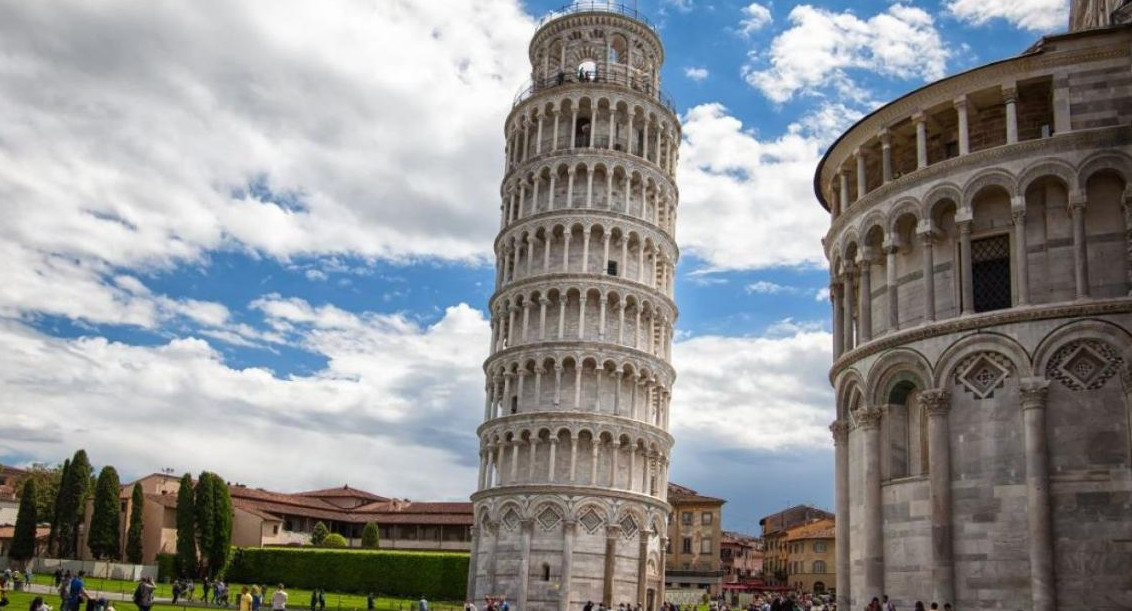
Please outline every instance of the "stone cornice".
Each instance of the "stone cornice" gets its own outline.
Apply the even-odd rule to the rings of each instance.
[[[595,273],[560,273],[540,274],[513,281],[496,290],[488,303],[488,313],[494,312],[499,302],[516,293],[526,293],[544,286],[548,289],[560,288],[564,285],[580,285],[605,291],[620,289],[627,293],[645,295],[661,303],[668,311],[670,321],[674,326],[679,313],[675,302],[665,294],[643,283],[625,279],[621,277]]]
[[[567,14],[552,17],[540,26],[532,37],[528,50],[529,59],[533,66],[536,59],[535,50],[545,43],[544,39],[560,35],[575,29],[589,29],[595,27],[615,27],[634,36],[649,39],[657,60],[657,69],[664,64],[664,49],[659,36],[649,24],[629,16],[599,9]]]
[[[482,438],[484,433],[496,429],[511,429],[528,425],[533,428],[546,428],[552,431],[563,428],[573,431],[583,428],[598,429],[605,427],[615,427],[623,431],[632,431],[644,436],[651,437],[663,445],[665,450],[671,449],[675,441],[672,435],[661,428],[642,421],[622,416],[588,411],[552,411],[548,410],[505,415],[482,423],[476,430],[477,438]]]
[[[596,486],[584,486],[565,484],[515,484],[497,486],[476,492],[471,495],[470,500],[475,503],[497,497],[514,498],[528,495],[533,496],[559,495],[585,497],[603,497],[611,499],[646,505],[662,511],[667,515],[671,510],[671,505],[656,497],[641,493]]]
[[[499,232],[493,244],[494,251],[498,257],[501,242],[525,229],[529,231],[533,224],[537,229],[543,222],[550,225],[559,224],[570,227],[577,223],[585,227],[605,219],[642,228],[641,233],[652,239],[654,243],[664,243],[667,254],[672,261],[678,261],[680,252],[675,240],[669,233],[657,225],[638,217],[615,211],[601,208],[564,208],[542,211],[525,217],[512,223]]]
[[[523,116],[529,111],[529,107],[544,104],[551,98],[576,100],[583,97],[593,99],[607,97],[612,100],[629,102],[652,109],[651,113],[666,119],[669,128],[673,130],[674,138],[678,143],[682,134],[680,121],[675,112],[650,95],[626,85],[606,82],[569,82],[539,89],[513,107],[505,121],[505,132],[517,116]]]
[[[591,164],[610,163],[610,159],[630,167],[634,170],[650,175],[656,183],[663,182],[673,196],[672,201],[675,206],[679,202],[679,188],[673,176],[664,171],[658,164],[628,152],[596,147],[592,148],[569,148],[553,150],[534,155],[508,169],[501,180],[501,185],[506,185],[517,173],[534,170],[536,166],[551,165],[558,159],[576,164],[581,161],[592,160]],[[673,147],[674,152],[679,148]]]
[[[845,353],[832,364],[829,378],[832,384],[839,374],[856,362],[884,351],[931,338],[1018,323],[1061,318],[1076,318],[1128,313],[1132,311],[1132,298],[1120,297],[1083,303],[1064,303],[1014,308],[943,320],[882,336]]]
[[[1087,63],[1129,56],[1132,52],[1127,40],[1119,40],[1113,43],[1064,52],[1050,51],[1027,54],[993,63],[935,82],[910,93],[879,109],[850,128],[830,148],[819,164],[818,172],[821,188],[826,188],[836,173],[853,152],[875,138],[878,133],[923,110],[953,101],[957,97],[988,88],[996,84],[1005,84],[1044,75],[1056,68],[1067,66],[1079,66]]]
[[[847,228],[876,209],[915,190],[958,173],[973,171],[1031,157],[1043,157],[1071,151],[1123,146],[1132,140],[1132,126],[1117,126],[1077,131],[986,149],[938,162],[923,169],[912,171],[873,190],[855,202],[837,218],[832,221],[830,228],[823,241],[828,261],[830,250]]]
[[[592,355],[615,360],[626,360],[647,361],[656,373],[663,373],[659,380],[666,386],[673,384],[676,378],[675,370],[664,358],[642,350],[610,343],[585,340],[540,340],[508,347],[491,355],[484,361],[483,369],[486,375],[493,365],[501,361],[517,360],[524,361],[529,358],[555,355],[560,357],[569,356],[577,358]]]

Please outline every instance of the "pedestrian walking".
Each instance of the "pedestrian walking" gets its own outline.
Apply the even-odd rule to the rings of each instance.
[[[288,595],[285,590],[283,583],[279,583],[277,589],[272,598],[272,611],[285,611],[288,598]]]

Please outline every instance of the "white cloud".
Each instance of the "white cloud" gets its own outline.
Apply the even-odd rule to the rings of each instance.
[[[815,301],[828,301],[830,298],[830,289],[827,287],[821,287],[815,294]]]
[[[709,77],[709,69],[702,67],[687,67],[684,72],[686,77],[696,82],[701,82]]]
[[[946,4],[947,11],[959,20],[975,25],[983,25],[994,19],[1004,19],[1016,27],[1027,30],[1041,32],[1067,28],[1069,3],[1064,0],[1013,0],[1009,2],[989,2],[985,0],[949,0]]]
[[[482,412],[482,360],[485,356],[490,328],[479,312],[463,304],[449,308],[438,322],[425,328],[397,315],[348,315],[275,296],[262,299],[263,310],[294,325],[289,337],[328,360],[325,368],[311,375],[282,377],[262,368],[234,369],[204,339],[184,338],[153,347],[132,346],[99,338],[58,339],[45,336],[15,321],[0,322],[0,386],[5,389],[0,405],[5,416],[0,425],[0,453],[57,461],[82,445],[99,464],[114,464],[133,476],[169,465],[179,470],[215,469],[229,479],[289,490],[345,482],[395,495],[461,499],[473,490],[475,475],[475,427]],[[414,469],[374,468],[402,463],[411,457]]]
[[[834,417],[832,392],[827,377],[830,361],[831,336],[826,332],[810,329],[797,329],[795,333],[779,337],[736,337],[702,336],[675,345],[673,351],[674,365],[679,373],[673,395],[672,428],[677,439],[710,437],[716,449],[723,447],[784,451],[829,446],[831,438],[827,427]]]
[[[746,285],[745,289],[747,293],[773,294],[780,294],[786,292],[792,293],[797,291],[796,287],[787,286],[767,281],[760,280]]]
[[[772,15],[769,8],[761,4],[754,2],[743,8],[741,12],[745,16],[741,19],[739,31],[742,35],[749,36],[762,29],[773,21]]]
[[[285,260],[296,255],[347,255],[362,258],[484,260],[497,227],[497,186],[503,164],[501,128],[515,89],[529,71],[525,52],[533,24],[514,0],[441,3],[343,1],[327,7],[296,1],[270,6],[206,0],[185,5],[65,0],[53,3],[13,3],[0,7],[0,133],[0,257],[1,313],[9,317],[38,311],[94,321],[150,326],[161,317],[153,297],[106,284],[105,278],[123,269],[169,269],[206,260],[207,253],[225,249],[248,250]],[[185,304],[183,315],[215,318],[220,313]]]
[[[838,13],[808,5],[797,5],[789,14],[791,28],[776,36],[766,57],[768,65],[762,66],[761,55],[752,53],[752,62],[743,68],[747,82],[775,102],[785,103],[798,94],[814,95],[820,90],[831,85],[839,94],[860,102],[869,101],[870,93],[850,77],[850,70],[859,70],[885,77],[931,80],[943,77],[950,53],[936,29],[931,15],[922,9],[894,3],[886,11],[864,20],[847,11]]]
[[[747,130],[719,104],[705,104],[690,109],[683,117],[683,141],[678,176],[681,192],[680,215],[680,242],[683,249],[705,260],[712,270],[754,269],[781,266],[823,266],[824,260],[820,240],[828,225],[828,214],[816,203],[812,191],[812,179],[824,142],[796,123],[775,140],[763,140]]]

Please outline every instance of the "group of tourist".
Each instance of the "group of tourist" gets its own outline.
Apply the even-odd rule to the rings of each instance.
[[[496,597],[486,596],[483,608],[478,610],[473,601],[469,600],[466,602],[464,607],[465,611],[511,611],[511,607],[505,597]],[[427,611],[427,607],[423,607],[420,611]],[[422,598],[422,603],[426,602]]]
[[[31,584],[34,576],[31,568],[27,568],[21,575],[21,571],[13,571],[7,568],[0,576],[0,588],[5,591],[12,590],[18,591]]]
[[[865,611],[897,611],[895,604],[890,601],[888,595],[883,595],[883,601],[875,596],[865,608]],[[923,601],[915,601],[914,606],[914,611],[926,611]],[[930,602],[930,611],[940,611],[940,605],[936,602]],[[944,603],[943,607],[943,611],[953,611],[951,603]]]

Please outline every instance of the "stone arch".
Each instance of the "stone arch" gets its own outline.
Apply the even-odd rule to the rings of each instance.
[[[1057,158],[1043,158],[1032,163],[1022,172],[1017,181],[1017,194],[1024,196],[1032,184],[1038,180],[1047,177],[1053,177],[1061,181],[1067,191],[1072,192],[1078,188],[1077,179],[1077,172],[1073,166]]]
[[[1047,377],[1047,370],[1051,360],[1063,346],[1078,340],[1093,340],[1102,342],[1115,348],[1125,369],[1132,363],[1132,336],[1125,329],[1114,323],[1098,319],[1083,319],[1069,322],[1053,330],[1043,339],[1034,352],[1032,375],[1039,377]]]
[[[836,406],[837,419],[847,419],[849,415],[848,410],[849,402],[854,391],[861,393],[863,397],[866,388],[867,388],[862,377],[859,372],[851,368],[843,371],[839,376],[835,384],[837,401]]]
[[[913,378],[923,390],[929,388],[933,379],[931,366],[927,358],[921,353],[910,348],[903,347],[888,351],[875,362],[870,369],[865,387],[873,405],[881,405],[889,402],[889,395],[894,385],[903,379]]]
[[[957,207],[961,207],[964,200],[963,195],[963,191],[956,185],[952,183],[942,183],[933,187],[922,200],[922,213],[920,218],[932,220],[936,218],[938,210],[938,206],[942,203],[951,202]]]
[[[985,188],[995,186],[1004,189],[1010,197],[1014,197],[1017,193],[1015,177],[1005,170],[995,168],[985,170],[977,174],[968,181],[963,189],[961,207],[971,209],[974,198]]]
[[[953,343],[939,358],[934,369],[933,385],[938,388],[946,387],[948,379],[956,373],[955,369],[965,358],[980,352],[989,352],[1003,355],[1012,365],[1015,375],[1025,375],[1032,370],[1030,355],[1018,341],[1000,332],[983,330],[978,332],[971,333]]]
[[[1132,156],[1115,150],[1094,153],[1081,163],[1076,175],[1078,187],[1083,187],[1092,175],[1102,170],[1111,170],[1120,175],[1126,184],[1132,183]]]
[[[892,235],[896,233],[896,226],[899,220],[905,216],[910,215],[915,219],[917,224],[921,219],[921,210],[922,206],[920,202],[913,198],[906,197],[896,202],[889,212],[886,219],[886,223],[888,235]]]

